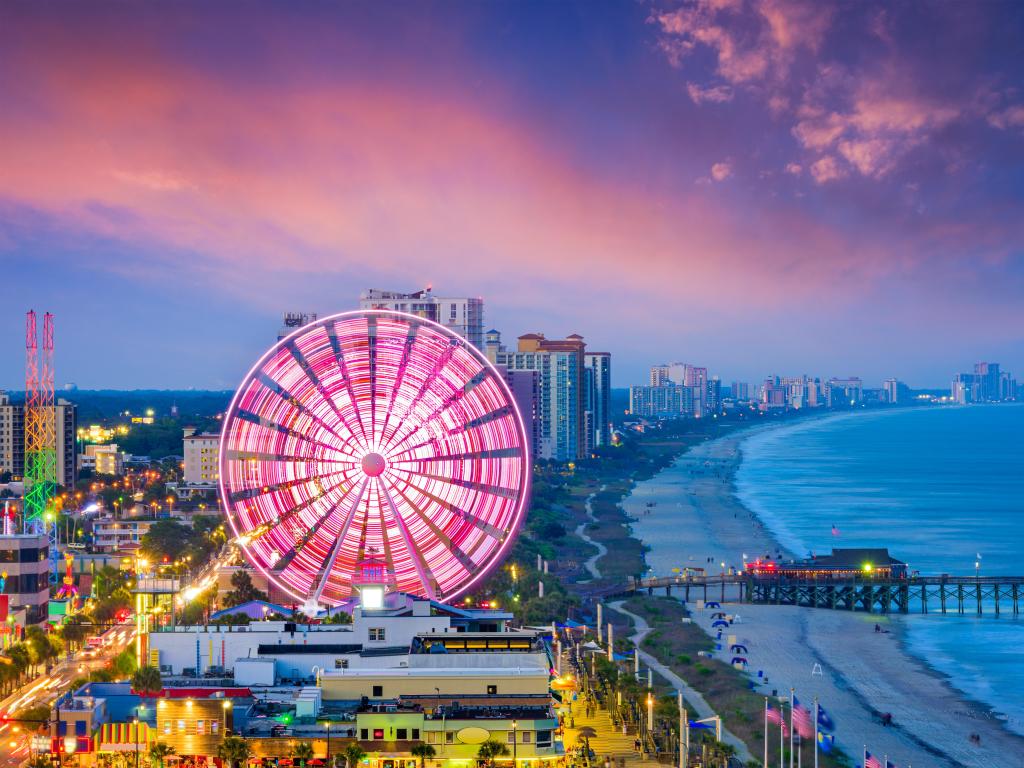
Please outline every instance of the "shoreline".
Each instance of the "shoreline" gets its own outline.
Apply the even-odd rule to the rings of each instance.
[[[975,701],[953,687],[948,677],[916,656],[906,647],[905,618],[780,606],[743,605],[737,609],[742,618],[730,631],[751,644],[750,669],[766,671],[770,682],[757,690],[765,695],[794,686],[802,700],[817,695],[838,724],[837,739],[849,756],[857,758],[864,740],[873,754],[886,754],[897,764],[968,766],[1024,765],[1024,740],[1000,721],[992,708]],[[742,554],[754,557],[770,552],[793,556],[738,496],[734,475],[742,460],[741,442],[755,433],[784,425],[770,424],[742,429],[695,445],[651,479],[638,483],[621,504],[631,521],[631,533],[646,545],[647,564],[663,575],[675,567],[706,567],[709,573],[718,573],[722,562],[742,568]],[[886,728],[874,720],[882,712],[893,712],[894,726]],[[695,613],[696,622],[707,632],[711,621]],[[970,732],[981,734],[981,745],[970,744],[967,737]],[[913,701],[930,701],[927,712],[915,707]],[[871,628],[877,622],[889,631],[876,634]],[[810,673],[818,663],[822,674]]]

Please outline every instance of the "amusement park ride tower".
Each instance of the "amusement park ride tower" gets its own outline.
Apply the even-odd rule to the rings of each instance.
[[[25,471],[24,524],[26,532],[44,533],[48,509],[57,485],[57,440],[53,358],[54,352],[54,316],[48,312],[44,314],[42,346],[40,355],[36,316],[34,309],[26,314],[26,373],[25,402]],[[58,579],[57,527],[55,522],[50,527],[50,581],[55,584]]]

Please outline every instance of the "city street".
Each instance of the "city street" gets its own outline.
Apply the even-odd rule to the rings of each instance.
[[[132,624],[113,626],[99,637],[104,641],[99,649],[81,651],[70,659],[57,664],[47,673],[40,675],[0,702],[0,712],[12,716],[29,707],[50,704],[69,689],[71,682],[77,678],[87,676],[90,672],[104,667],[134,640],[135,629]],[[30,738],[39,730],[36,724],[7,722],[0,725],[0,768],[18,768],[28,759]]]

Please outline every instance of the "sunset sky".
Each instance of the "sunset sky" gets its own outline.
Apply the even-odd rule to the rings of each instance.
[[[3,3],[0,20],[0,387],[21,389],[25,309],[57,314],[57,380],[89,388],[231,388],[275,336],[284,310],[335,312],[353,308],[363,287],[413,290],[430,283],[440,295],[480,295],[485,300],[485,324],[507,335],[581,333],[593,347],[613,353],[615,386],[643,382],[649,364],[677,359],[705,365],[725,380],[758,380],[769,374],[862,375],[869,387],[894,374],[914,386],[943,386],[977,360],[994,360],[1024,376],[1024,4],[989,2],[820,3],[791,0],[704,0],[695,2],[263,3]]]

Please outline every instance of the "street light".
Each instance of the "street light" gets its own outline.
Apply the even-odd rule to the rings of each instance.
[[[513,766],[516,766],[517,756],[517,720],[513,718],[512,723],[513,751]]]

